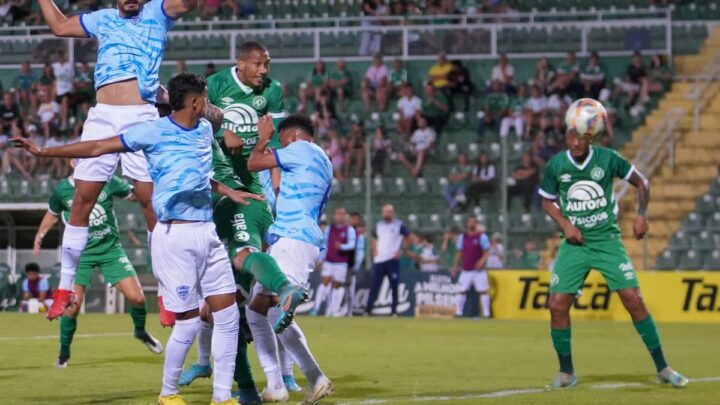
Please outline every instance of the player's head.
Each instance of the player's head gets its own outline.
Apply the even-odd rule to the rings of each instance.
[[[67,61],[67,57],[66,52],[64,49],[60,49],[57,51],[57,55],[58,61],[59,61],[63,63]]]
[[[119,14],[123,17],[132,17],[137,15],[140,13],[142,6],[145,2],[145,0],[117,0],[117,7]]]
[[[352,212],[350,215],[350,225],[357,228],[358,227],[363,226],[363,221],[361,216],[360,213],[356,212]]]
[[[472,215],[467,218],[466,223],[467,231],[470,232],[474,232],[477,230],[478,226],[478,220],[474,215],[473,217]]]
[[[242,83],[256,89],[261,88],[266,81],[269,73],[271,60],[268,50],[260,43],[253,41],[242,43],[238,50],[238,57],[236,65],[237,73]]]
[[[592,139],[588,137],[582,137],[578,136],[576,130],[572,129],[569,129],[566,134],[566,144],[570,153],[573,158],[577,159],[581,159],[585,157],[589,153],[589,149],[592,142]]]
[[[284,119],[278,126],[278,132],[280,139],[280,144],[284,147],[298,140],[302,140],[311,141],[314,135],[314,128],[311,119],[303,115],[297,114],[293,114]]]
[[[207,96],[206,81],[203,77],[190,73],[181,73],[171,79],[168,84],[168,90],[169,94],[170,106],[173,111],[188,111],[200,114],[205,110]]]
[[[334,216],[334,220],[335,224],[345,224],[347,221],[347,213],[345,209],[346,208],[339,207],[335,209]]]
[[[40,266],[36,263],[33,262],[26,264],[25,269],[26,276],[29,280],[33,281],[37,280],[40,276]]]
[[[381,214],[383,219],[388,222],[392,221],[394,218],[394,209],[393,205],[389,204],[385,204],[381,209]]]
[[[496,232],[492,234],[491,241],[491,242],[496,243],[501,243],[502,241],[502,236],[500,233]]]

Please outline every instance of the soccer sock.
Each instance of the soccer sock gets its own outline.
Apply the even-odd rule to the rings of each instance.
[[[647,315],[649,316],[643,320],[634,323],[635,328],[645,344],[651,355],[655,364],[657,371],[659,372],[668,367],[668,365],[665,359],[660,341],[659,334],[655,322],[651,315]]]
[[[256,388],[247,352],[247,341],[241,329],[238,336],[237,353],[235,361],[234,379],[239,389],[252,389]]]
[[[278,337],[279,360],[280,358],[281,374],[284,376],[291,376],[293,373],[293,365],[294,363],[291,354],[287,351],[282,343]]]
[[[339,315],[339,311],[345,294],[345,289],[346,288],[342,287],[332,289],[331,307],[329,307],[328,314],[330,316],[335,316]]]
[[[197,338],[197,347],[198,353],[197,364],[204,366],[210,366],[211,346],[212,342],[213,330],[213,323],[207,322],[201,320],[200,327]]]
[[[326,299],[330,291],[331,287],[329,284],[327,285],[320,283],[317,288],[317,294],[316,292],[314,311],[319,313],[322,304]],[[326,311],[327,313],[327,308]]]
[[[269,322],[265,316],[256,312],[247,307],[246,312],[249,326],[252,332],[255,349],[257,353],[259,361],[267,378],[267,386],[272,391],[280,390],[284,388],[278,356],[278,350],[276,336]]]
[[[179,392],[177,384],[180,376],[183,370],[183,366],[187,356],[200,327],[200,317],[183,320],[176,320],[175,325],[166,345],[165,350],[165,358],[163,374],[161,396],[166,396],[176,394]]]
[[[551,328],[551,335],[554,347],[559,359],[560,367],[560,372],[569,374],[573,374],[574,372],[572,361],[571,346],[571,328],[559,329]]]
[[[242,265],[242,269],[252,274],[257,281],[263,286],[269,289],[274,293],[278,293],[285,284],[289,283],[286,275],[282,272],[274,258],[267,254],[262,252],[253,252],[248,255]]]
[[[66,359],[70,357],[70,347],[72,343],[73,337],[77,328],[77,318],[73,318],[65,315],[63,315],[60,320],[60,352],[59,356]]]
[[[483,317],[488,318],[490,317],[490,297],[488,293],[481,293],[480,296],[482,315]]]
[[[293,321],[287,329],[282,333],[278,335],[280,340],[288,352],[292,355],[293,359],[298,365],[306,377],[310,387],[314,386],[317,381],[323,374],[318,365],[307,344],[306,338],[297,323]]]
[[[356,280],[355,276],[353,276],[348,291],[348,306],[347,315],[352,317],[355,304],[355,298]]]
[[[461,292],[456,295],[456,316],[462,316],[463,314],[464,308],[467,298],[467,296],[465,292]]]
[[[136,337],[143,335],[146,333],[145,329],[147,312],[146,305],[144,304],[141,306],[130,306],[130,314],[134,325]]]
[[[213,313],[212,351],[214,363],[213,394],[213,401],[218,402],[228,401],[231,397],[231,392],[235,369],[235,361],[238,350],[238,345],[239,323],[240,319],[238,307],[234,304],[228,307]]]
[[[88,227],[79,227],[67,224],[65,228],[63,235],[61,257],[61,274],[59,286],[60,289],[72,291],[75,279],[78,261],[86,246],[88,237]]]

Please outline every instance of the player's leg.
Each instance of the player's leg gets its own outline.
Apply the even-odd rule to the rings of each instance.
[[[315,302],[314,307],[311,313],[313,315],[318,315],[322,304],[327,298],[331,291],[331,286],[333,270],[331,263],[323,262],[321,270],[321,278],[317,290],[315,297]],[[326,307],[326,313],[328,313],[329,301]]]
[[[473,285],[475,290],[479,295],[480,304],[481,308],[481,316],[486,319],[491,317],[490,297],[489,292],[490,289],[488,277],[486,270],[479,270],[474,273],[473,278]]]
[[[267,317],[268,309],[275,305],[276,299],[267,289],[256,283],[254,287],[251,302],[246,311],[248,323],[252,333],[256,353],[267,380],[267,386],[262,392],[263,401],[268,402],[288,401],[289,395],[284,383],[279,359],[277,338]]]
[[[60,318],[60,350],[57,362],[55,367],[62,368],[66,368],[71,355],[71,346],[77,327],[77,320],[84,301],[84,296],[86,288],[89,283],[90,277],[83,277],[83,270],[79,267],[74,288],[74,292],[76,296],[76,300],[74,304],[67,308],[64,315]],[[92,268],[88,268],[88,273],[92,273]]]
[[[200,326],[197,337],[197,349],[198,353],[196,362],[192,364],[185,370],[181,373],[178,383],[179,386],[189,386],[196,378],[209,378],[212,374],[212,370],[210,362],[213,327],[210,311],[208,305],[204,300],[200,300],[199,304],[200,320]]]
[[[400,274],[399,275],[400,265],[398,259],[393,259],[388,262],[386,269],[388,277],[389,284],[391,289],[392,300],[391,307],[391,316],[397,316],[398,295]]]
[[[286,389],[290,392],[302,392],[302,387],[299,386],[295,379],[293,374],[293,370],[294,362],[292,356],[288,350],[284,346],[278,337],[278,349],[281,371],[282,376]]]
[[[328,316],[341,316],[340,310],[345,293],[345,284],[347,277],[348,267],[347,263],[338,263],[333,265],[332,290],[332,295],[328,310]]]
[[[356,290],[357,276],[354,272],[350,278],[348,285],[348,299],[347,297],[348,306],[346,316],[352,317],[355,306],[355,296]]]
[[[386,261],[381,263],[373,263],[372,273],[371,284],[369,292],[368,299],[366,306],[366,314],[371,316],[381,286],[385,275]]]
[[[462,317],[463,315],[468,293],[472,284],[472,276],[471,271],[465,271],[461,270],[458,278],[458,282],[459,290],[456,296],[456,317]]]

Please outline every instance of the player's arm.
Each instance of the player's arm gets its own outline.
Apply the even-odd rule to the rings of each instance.
[[[356,248],[355,253],[355,259],[353,269],[355,273],[361,270],[362,262],[364,258],[365,254],[365,237],[361,235],[358,236]]]
[[[206,106],[204,113],[204,117],[211,123],[212,127],[213,133],[217,133],[221,128],[222,123],[223,119],[223,113],[221,109],[216,106],[208,102],[207,101]]]
[[[633,226],[633,234],[636,239],[642,239],[647,233],[649,229],[649,226],[646,214],[649,203],[650,195],[650,187],[649,180],[641,173],[634,168],[628,180],[628,182],[637,188],[638,213]]]
[[[80,16],[76,16],[66,17],[58,8],[52,0],[39,0],[39,3],[43,17],[48,24],[53,34],[59,37],[64,37],[87,38],[88,34],[81,24]]]
[[[199,4],[199,0],[164,0],[162,4],[163,10],[165,14],[169,17],[174,20],[179,18],[188,13],[198,8]],[[159,1],[161,0],[154,0]]]
[[[51,211],[47,211],[44,216],[41,222],[35,235],[33,249],[33,254],[37,256],[40,252],[43,239],[47,232],[51,229],[59,222],[58,215]]]
[[[354,228],[350,227],[348,229],[347,241],[345,244],[341,244],[340,246],[340,250],[343,251],[347,251],[354,250],[356,246],[356,233]]]
[[[457,240],[456,243],[456,253],[453,261],[453,265],[451,271],[451,276],[454,277],[458,274],[457,273],[458,267],[461,261],[463,256],[462,244],[462,235],[460,235]]]
[[[486,234],[482,234],[480,242],[482,247],[483,253],[480,259],[476,263],[476,269],[484,269],[488,258],[489,257],[490,243],[489,239]]]
[[[261,117],[258,124],[258,140],[247,162],[247,166],[248,170],[255,172],[263,170],[275,168],[279,166],[275,154],[269,151],[268,146],[273,135],[274,131],[273,119],[271,115],[266,115]]]
[[[235,202],[244,205],[249,205],[250,202],[247,200],[254,199],[252,200],[264,201],[264,196],[242,191],[232,189],[218,182],[211,178],[211,183],[212,191],[214,192],[228,197]]]
[[[567,241],[572,244],[583,244],[583,237],[581,231],[570,222],[567,218],[563,216],[560,210],[553,199],[550,199],[543,197],[542,204],[543,211],[552,218],[555,223],[560,227]]]
[[[12,138],[11,141],[31,154],[41,157],[81,158],[97,157],[106,154],[127,152],[129,149],[124,144],[119,135],[114,137],[102,140],[81,142],[57,147],[47,148],[42,148],[25,138],[20,137]]]

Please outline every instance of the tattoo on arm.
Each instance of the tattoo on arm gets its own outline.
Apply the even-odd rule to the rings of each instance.
[[[205,118],[212,124],[213,133],[216,133],[221,127],[223,119],[223,113],[221,109],[213,105],[208,103],[206,106],[204,114]]]
[[[645,215],[649,204],[650,194],[650,185],[648,180],[643,174],[636,170],[635,170],[628,181],[637,188],[638,213],[641,215]]]

